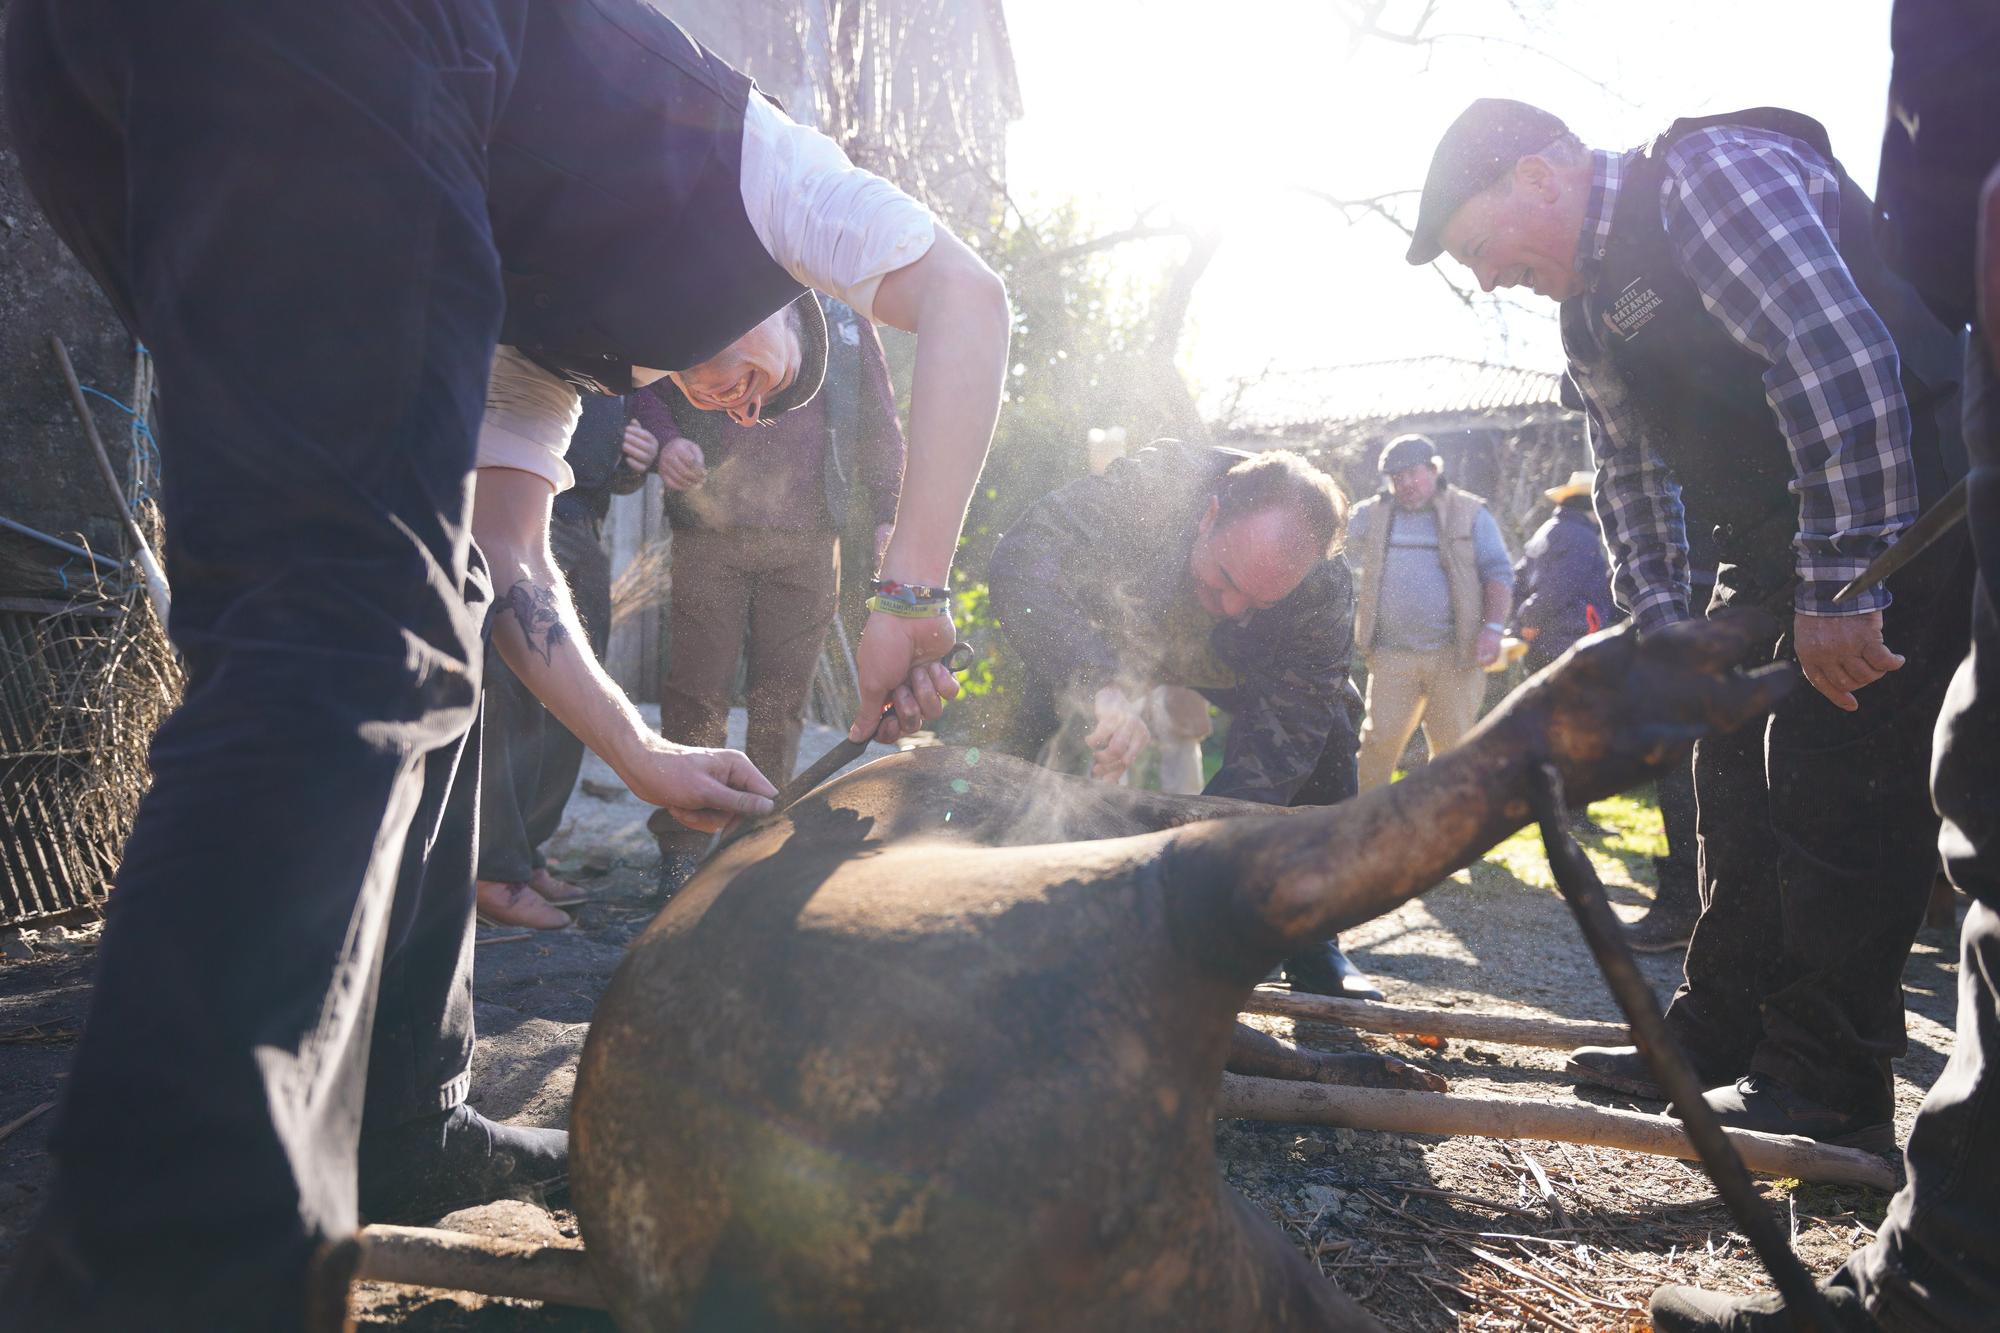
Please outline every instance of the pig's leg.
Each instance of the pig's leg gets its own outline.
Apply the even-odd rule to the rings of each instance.
[[[1448,1091],[1447,1080],[1391,1055],[1370,1052],[1328,1053],[1292,1045],[1240,1022],[1234,1027],[1226,1067],[1229,1072],[1241,1075],[1317,1083],[1427,1091]]]

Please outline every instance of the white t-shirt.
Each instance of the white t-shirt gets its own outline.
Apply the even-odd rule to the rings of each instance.
[[[839,299],[870,320],[881,279],[923,257],[935,240],[935,220],[923,205],[880,177],[854,166],[835,142],[819,132],[797,124],[763,97],[752,94],[746,109],[739,184],[747,216],[765,251],[801,284]],[[575,481],[563,458],[581,410],[577,390],[505,345],[497,348],[478,444],[477,466],[516,468],[543,477],[559,492]]]

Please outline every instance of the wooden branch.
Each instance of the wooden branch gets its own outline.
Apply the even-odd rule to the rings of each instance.
[[[1157,224],[1141,222],[1132,226],[1066,245],[1042,250],[1033,260],[1035,267],[1048,267],[1069,260],[1139,241],[1166,238],[1186,238],[1199,241],[1203,235],[1190,226],[1176,223]]]
[[[363,1249],[356,1277],[360,1279],[462,1291],[592,1309],[607,1308],[582,1248],[549,1246],[421,1227],[369,1225],[360,1232]]]
[[[1530,1018],[1403,1007],[1367,1001],[1258,989],[1243,1003],[1242,1012],[1342,1025],[1359,1030],[1402,1035],[1424,1035],[1523,1046],[1562,1049],[1585,1045],[1620,1046],[1633,1042],[1626,1025],[1591,1021]]]
[[[1576,1103],[1309,1084],[1224,1074],[1217,1116],[1284,1123],[1318,1124],[1391,1132],[1555,1140],[1693,1160],[1698,1156],[1678,1123],[1664,1117]],[[1886,1160],[1860,1150],[1828,1146],[1805,1138],[1776,1136],[1731,1129],[1726,1132],[1750,1170],[1768,1175],[1894,1190],[1897,1176]]]
[[[54,1107],[55,1103],[51,1101],[40,1104],[0,1128],[0,1141],[3,1141],[17,1131]]]

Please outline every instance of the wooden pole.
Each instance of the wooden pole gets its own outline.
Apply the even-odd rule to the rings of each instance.
[[[1693,1161],[1699,1156],[1678,1122],[1660,1116],[1598,1107],[1582,1103],[1365,1088],[1295,1082],[1224,1074],[1217,1116],[1284,1123],[1318,1124],[1388,1132],[1552,1140],[1614,1148]],[[1809,1139],[1729,1129],[1725,1132],[1751,1170],[1768,1175],[1894,1190],[1896,1174],[1884,1159],[1863,1151],[1821,1144]]]
[[[1593,1021],[1529,1018],[1396,1006],[1368,1001],[1259,989],[1242,1005],[1243,1012],[1334,1024],[1365,1031],[1406,1035],[1424,1035],[1523,1046],[1563,1049],[1586,1045],[1625,1046],[1633,1042],[1626,1025]]]
[[[557,1247],[428,1228],[379,1225],[369,1225],[361,1231],[362,1254],[355,1277],[359,1279],[462,1291],[592,1309],[606,1308],[583,1248]]]

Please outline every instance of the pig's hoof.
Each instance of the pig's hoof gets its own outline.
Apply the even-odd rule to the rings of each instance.
[[[1342,1053],[1322,1056],[1314,1060],[1313,1081],[1333,1084],[1421,1091],[1444,1092],[1450,1090],[1447,1080],[1419,1066],[1391,1055],[1375,1053]]]

